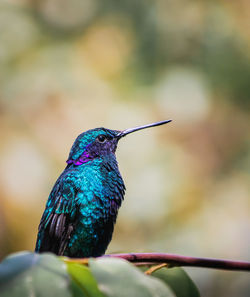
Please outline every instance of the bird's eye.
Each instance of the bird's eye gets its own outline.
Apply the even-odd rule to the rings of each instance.
[[[97,139],[98,141],[102,143],[106,141],[106,139],[107,139],[105,135],[102,134],[98,136]]]

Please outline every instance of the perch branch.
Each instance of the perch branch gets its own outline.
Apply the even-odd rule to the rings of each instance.
[[[110,257],[121,258],[131,262],[135,264],[145,263],[153,265],[154,264],[160,264],[167,263],[170,267],[177,266],[183,266],[198,267],[218,269],[229,270],[250,271],[250,262],[242,261],[236,261],[220,259],[206,258],[191,257],[173,254],[161,253],[126,253],[122,254],[113,254],[103,256],[105,257]]]

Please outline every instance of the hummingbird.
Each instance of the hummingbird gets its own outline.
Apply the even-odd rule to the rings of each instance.
[[[121,131],[102,128],[95,128],[82,133],[76,139],[70,151],[69,156],[66,162],[67,166],[57,180],[48,198],[45,209],[38,228],[38,233],[35,252],[51,252],[57,255],[76,258],[91,257],[97,257],[104,254],[111,240],[119,208],[124,198],[125,190],[125,185],[119,170],[115,154],[118,142],[122,138],[129,134],[140,130],[165,124],[171,122],[171,119],[150,124],[128,129]]]

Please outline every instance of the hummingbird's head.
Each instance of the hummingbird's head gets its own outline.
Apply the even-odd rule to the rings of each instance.
[[[110,154],[114,154],[116,150],[119,138],[118,135],[122,132],[120,131],[113,130],[102,128],[96,128],[87,131],[79,135],[76,139],[71,149],[67,163],[69,164],[73,163],[76,165],[80,165],[88,162],[96,158]]]
[[[116,149],[118,141],[123,137],[127,135],[136,131],[148,128],[165,124],[171,122],[171,119],[166,121],[158,122],[151,124],[146,125],[128,129],[121,131],[102,128],[97,128],[89,130],[79,135],[75,141],[71,149],[67,162],[69,164],[80,165],[88,162],[94,159],[110,154],[115,154]]]

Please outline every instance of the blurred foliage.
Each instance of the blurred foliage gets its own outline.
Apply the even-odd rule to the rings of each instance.
[[[124,297],[128,296],[145,297],[198,297],[200,296],[196,287],[192,281],[181,268],[174,268],[174,272],[171,272],[172,269],[162,270],[160,276],[147,276],[137,268],[125,260],[108,258],[90,259],[88,267],[77,263],[73,263],[63,259],[48,253],[40,255],[28,252],[20,252],[16,254],[8,256],[0,265],[0,292],[2,297],[29,296],[55,296],[59,294],[64,297],[72,296],[77,297],[82,297],[86,296],[91,297]]]
[[[171,125],[142,132],[124,139],[118,146],[117,156],[127,188],[125,200],[121,208],[109,252],[130,251],[156,251],[250,260],[250,215],[250,143],[249,139],[250,113],[250,5],[248,1],[149,0],[145,1],[51,0],[1,0],[0,5],[0,168],[0,258],[13,251],[34,248],[38,224],[47,198],[55,180],[63,169],[68,152],[76,136],[84,130],[100,126],[116,129],[122,129],[163,119],[173,118]],[[200,272],[191,269],[190,273],[197,283],[203,296],[249,296],[249,281],[241,274],[210,271]]]

